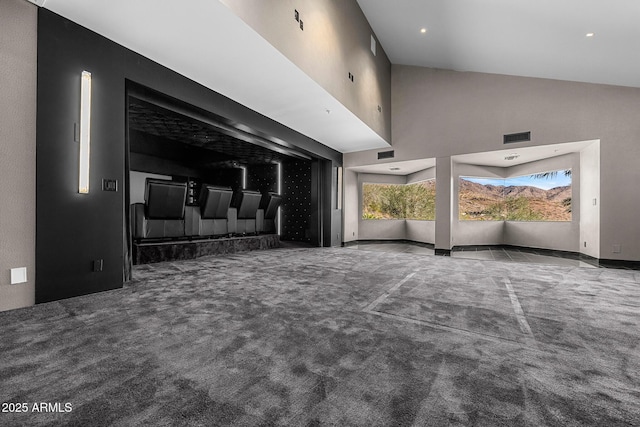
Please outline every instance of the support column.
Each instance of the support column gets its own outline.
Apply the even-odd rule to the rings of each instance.
[[[440,255],[449,256],[452,248],[451,241],[452,209],[453,185],[451,156],[446,157],[440,157],[436,158],[436,210],[435,233],[435,254]]]

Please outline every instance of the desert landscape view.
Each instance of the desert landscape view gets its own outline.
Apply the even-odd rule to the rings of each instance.
[[[532,185],[500,185],[482,184],[460,177],[459,184],[459,220],[499,221],[505,220],[512,221],[571,221],[572,216],[571,209],[571,185],[556,187],[546,190]]]
[[[572,190],[570,169],[506,179],[459,177],[459,219],[475,221],[572,221]],[[364,183],[363,192],[362,219],[379,220],[400,219],[435,220],[435,179],[405,185]]]
[[[435,220],[435,179],[405,185],[391,184],[375,184],[367,183],[363,184],[363,204],[362,219],[404,219],[427,220]]]

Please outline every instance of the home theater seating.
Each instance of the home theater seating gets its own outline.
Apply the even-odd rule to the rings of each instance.
[[[276,233],[276,218],[278,209],[282,201],[281,195],[271,192],[267,192],[269,193],[264,193],[261,199],[260,208],[264,214],[264,220],[262,230],[266,233]]]
[[[230,188],[205,184],[201,186],[198,202],[195,206],[187,206],[187,183],[154,178],[146,178],[144,202],[131,204],[131,218],[133,239],[139,242],[202,238],[238,236],[263,233],[275,233],[277,211],[282,201],[281,196],[273,192],[264,193],[248,190],[238,190],[234,191]]]
[[[131,219],[133,236],[137,239],[164,239],[185,237],[185,208],[187,193],[187,184],[173,181],[147,178],[145,189],[145,203],[131,204]]]
[[[260,232],[262,227],[257,225],[259,221],[261,226],[263,214],[261,213],[261,218],[258,222],[258,211],[261,198],[261,193],[256,191],[243,190],[239,190],[234,193],[232,204],[237,210],[237,233],[242,234],[247,234]]]
[[[191,207],[189,208],[192,227],[187,235],[198,236],[220,236],[234,234],[237,232],[236,210],[230,208],[233,192],[231,188],[223,187],[218,187],[206,184],[203,184],[201,188],[198,202],[198,206]]]

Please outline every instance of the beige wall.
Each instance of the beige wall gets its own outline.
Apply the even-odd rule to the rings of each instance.
[[[415,183],[432,179],[435,179],[436,173],[435,166],[430,168],[426,169],[407,175],[406,180],[407,184]]]
[[[343,169],[343,242],[347,242],[359,240],[359,224],[361,216],[361,208],[359,204],[360,190],[360,186],[358,178],[358,173],[348,169]]]
[[[391,64],[377,39],[377,55],[373,55],[370,48],[372,31],[356,0],[220,0],[264,38],[379,135],[387,141],[391,141],[391,99],[390,88]],[[303,32],[294,18],[294,10],[298,10],[304,23]],[[349,72],[355,75],[353,83],[348,78]],[[383,108],[381,113],[377,110],[378,104]]]
[[[637,213],[640,209],[640,199],[634,191],[636,182],[640,181],[638,162],[640,158],[640,88],[633,88],[468,72],[460,72],[396,65],[392,66],[392,142],[396,161],[438,157],[503,149],[502,134],[531,130],[532,142],[509,144],[510,148],[600,139],[600,258],[611,259],[640,260],[640,223],[637,219]],[[363,152],[345,154],[345,167],[380,163],[376,157],[377,149]],[[621,245],[621,253],[613,253],[613,244]]]
[[[435,244],[435,221],[415,220],[406,220],[406,239],[411,241],[424,243]]]
[[[411,241],[434,244],[435,242],[435,221],[413,220],[406,220],[406,239]],[[435,166],[430,168],[416,172],[407,176],[407,184],[419,182],[436,178],[436,170]]]
[[[600,160],[600,144],[599,141],[584,148],[580,153],[580,169],[581,173],[580,180],[580,236],[579,240],[580,252],[595,258],[600,258]]]
[[[36,45],[37,7],[23,0],[1,0],[0,5],[0,120],[0,223],[0,311],[33,305],[35,301],[35,202],[36,94]],[[19,267],[27,267],[27,283],[10,285],[10,269]]]

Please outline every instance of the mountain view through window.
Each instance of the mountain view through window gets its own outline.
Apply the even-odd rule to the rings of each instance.
[[[487,221],[572,221],[572,188],[571,169],[566,169],[504,179],[469,177],[459,177],[459,220]]]

